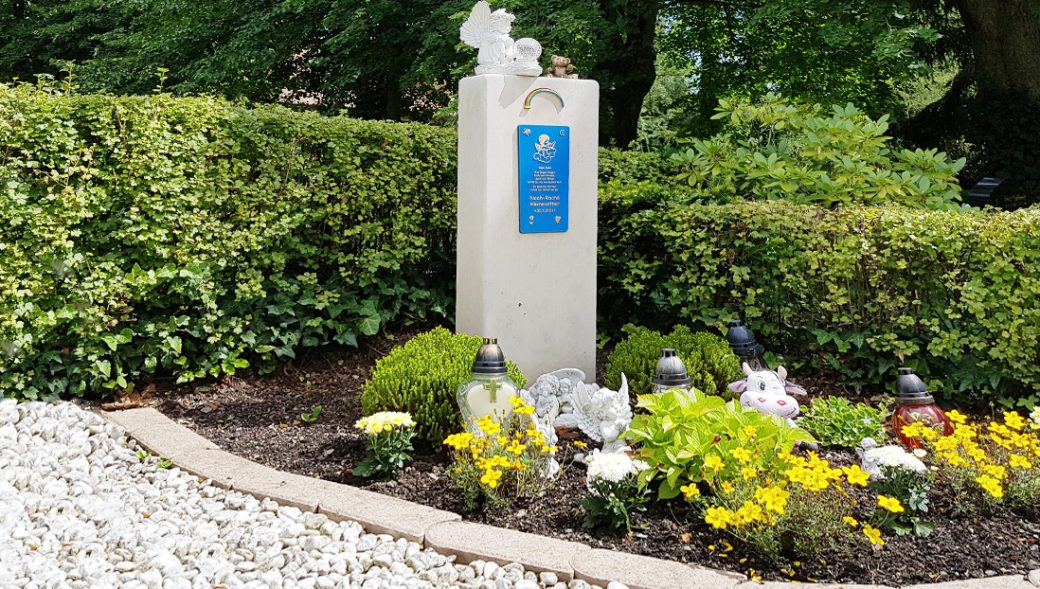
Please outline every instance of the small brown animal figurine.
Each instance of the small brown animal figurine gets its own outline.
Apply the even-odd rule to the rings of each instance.
[[[571,59],[566,57],[555,55],[551,55],[551,64],[547,69],[547,73],[548,77],[574,79],[578,79],[578,74],[574,73],[574,68]]]

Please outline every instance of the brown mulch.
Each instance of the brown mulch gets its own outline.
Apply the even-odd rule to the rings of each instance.
[[[628,538],[595,536],[583,529],[580,501],[586,494],[583,468],[569,461],[577,449],[565,444],[559,458],[565,470],[540,498],[517,502],[509,511],[465,514],[458,495],[446,491],[446,462],[444,456],[427,447],[418,447],[412,463],[396,481],[374,483],[354,478],[349,472],[364,454],[363,439],[352,425],[360,416],[360,393],[377,359],[418,331],[413,329],[362,340],[358,348],[313,349],[275,374],[261,377],[238,377],[177,392],[158,392],[157,408],[227,450],[273,468],[353,485],[463,514],[466,519],[617,550],[729,570],[775,580],[828,581],[898,585],[1017,574],[1040,568],[1040,511],[1000,509],[984,517],[954,516],[942,497],[936,498],[935,532],[927,537],[887,537],[885,548],[810,559],[769,562],[725,534],[713,530],[680,501],[657,504],[635,519],[640,528]],[[833,385],[833,379],[796,379],[812,394],[852,394]],[[323,409],[316,423],[306,424],[300,416],[319,404]],[[828,457],[849,462],[853,457],[836,454]],[[599,371],[601,376],[605,354],[600,354]]]

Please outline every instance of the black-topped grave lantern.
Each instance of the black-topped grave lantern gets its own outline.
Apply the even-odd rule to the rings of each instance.
[[[746,362],[753,371],[767,370],[768,368],[763,358],[764,348],[755,338],[751,329],[743,324],[742,320],[731,320],[728,324],[726,338],[732,351],[739,357],[742,363]]]
[[[471,379],[460,386],[457,392],[457,400],[467,431],[478,432],[477,421],[489,415],[501,422],[508,418],[513,412],[512,397],[518,396],[519,388],[508,376],[508,368],[505,356],[496,338],[484,338],[481,346],[477,352],[471,370]]]
[[[918,440],[910,438],[902,433],[902,428],[913,423],[920,423],[944,436],[953,434],[953,428],[949,419],[935,401],[922,379],[915,374],[911,368],[901,366],[898,370],[897,383],[898,395],[896,401],[896,408],[892,417],[892,428],[903,443],[913,448],[920,448],[921,444]]]
[[[675,349],[666,348],[662,350],[662,356],[657,362],[654,379],[655,391],[659,392],[677,388],[687,393],[692,383],[684,364],[677,354]]]

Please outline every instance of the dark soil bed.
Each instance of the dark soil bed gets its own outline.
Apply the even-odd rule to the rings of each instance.
[[[826,555],[822,558],[769,562],[724,534],[709,527],[679,502],[654,507],[636,518],[641,530],[626,538],[599,537],[582,530],[580,501],[586,494],[583,467],[569,463],[576,449],[563,442],[560,460],[566,470],[544,495],[531,502],[517,502],[510,511],[491,513],[465,513],[457,495],[445,492],[446,458],[428,448],[419,448],[414,461],[396,481],[376,483],[356,479],[349,473],[365,452],[361,435],[352,425],[360,416],[359,396],[376,360],[415,332],[400,332],[390,337],[380,336],[362,341],[359,348],[335,348],[310,351],[275,375],[239,378],[161,395],[158,406],[168,416],[188,426],[228,451],[280,470],[354,485],[463,514],[466,519],[585,543],[590,545],[729,570],[776,580],[857,582],[898,585],[1025,573],[1040,566],[1040,513],[1001,509],[982,518],[956,517],[937,500],[936,531],[929,537],[886,537],[887,544],[880,550],[863,549],[850,555]],[[797,380],[813,393],[844,394],[825,378]],[[323,409],[316,423],[305,423],[300,416],[319,404]],[[833,456],[836,461],[848,461],[849,457]]]

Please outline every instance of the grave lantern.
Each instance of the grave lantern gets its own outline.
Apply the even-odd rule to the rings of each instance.
[[[767,370],[768,368],[762,356],[765,348],[757,342],[751,330],[739,320],[731,320],[728,324],[726,338],[732,351],[739,357],[742,363],[746,362],[753,371]]]
[[[953,433],[952,424],[942,410],[936,403],[922,380],[909,367],[899,367],[897,381],[898,395],[896,401],[897,406],[892,417],[892,426],[898,437],[904,444],[913,448],[920,448],[921,444],[915,440],[907,437],[902,432],[902,427],[914,423],[921,423],[943,435],[949,435]]]
[[[514,409],[511,399],[518,395],[518,387],[509,377],[505,356],[495,338],[484,338],[483,343],[476,355],[471,370],[471,380],[461,385],[457,393],[457,401],[468,431],[477,431],[476,421],[486,416],[493,415],[500,423],[510,416]]]
[[[655,392],[659,392],[676,388],[688,392],[692,382],[682,361],[678,356],[675,349],[665,348],[662,352],[662,356],[657,362],[654,379]]]

